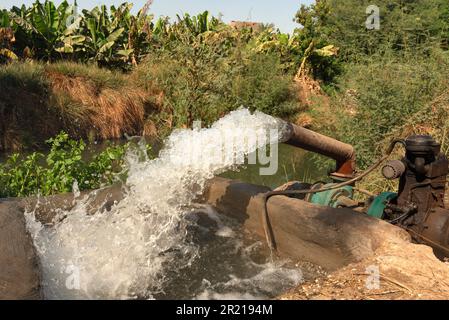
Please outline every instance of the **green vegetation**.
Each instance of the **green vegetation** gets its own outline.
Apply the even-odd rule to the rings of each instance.
[[[275,54],[262,54],[247,50],[242,50],[238,47],[247,45],[241,38],[233,39],[237,44],[226,48],[226,42],[229,38],[206,37],[192,44],[179,42],[168,50],[164,50],[153,57],[144,61],[136,70],[137,82],[141,84],[147,83],[162,89],[164,96],[163,105],[159,113],[154,115],[154,120],[159,128],[186,127],[191,127],[194,120],[202,120],[205,125],[209,125],[230,111],[245,106],[277,116],[288,117],[298,111],[298,104],[296,96],[291,85],[291,76],[285,73],[280,59]]]
[[[126,3],[116,8],[97,7],[89,11],[85,10],[72,21],[75,8],[64,1],[58,7],[48,0],[43,3],[37,1],[31,6],[2,11],[4,21],[2,30],[15,36],[15,41],[9,41],[7,49],[16,54],[21,61],[0,66],[0,84],[7,89],[0,92],[0,133],[2,150],[16,150],[44,146],[44,141],[65,129],[72,138],[97,139],[121,138],[125,135],[144,135],[162,138],[174,128],[191,126],[195,119],[209,125],[230,111],[242,106],[277,116],[291,119],[304,108],[297,100],[297,89],[291,83],[310,43],[298,43],[298,37],[280,33],[269,26],[256,30],[234,28],[209,15],[207,11],[196,16],[185,15],[172,22],[162,18],[154,22],[146,6],[136,16],[130,13],[131,5]],[[314,64],[320,68],[333,58],[322,54],[317,48],[309,53],[312,69]],[[124,60],[123,49],[129,54]]]
[[[61,62],[50,64],[25,62],[8,64],[0,67],[0,136],[0,150],[19,150],[45,147],[45,141],[57,134],[62,130],[66,131],[72,138],[95,140],[122,138],[123,134],[136,135],[142,134],[145,124],[145,114],[156,108],[152,92],[141,90],[132,83],[127,81],[128,76],[121,73],[106,70],[93,66],[68,62]]]
[[[0,198],[7,197],[25,196],[39,194],[44,196],[59,193],[72,191],[73,185],[76,181],[80,190],[94,189],[106,184],[111,184],[116,180],[121,169],[124,154],[127,148],[126,146],[110,146],[89,160],[85,160],[84,154],[86,150],[86,145],[82,140],[78,141],[70,139],[66,133],[62,133],[46,142],[52,147],[47,155],[35,152],[25,157],[15,154],[11,155],[4,164],[0,164]]]
[[[165,17],[153,22],[153,16],[148,13],[152,0],[148,2],[136,15],[131,14],[132,4],[124,3],[118,7],[112,6],[109,9],[103,5],[90,10],[77,11],[76,5],[71,5],[65,0],[58,7],[51,0],[37,1],[30,7],[23,6],[0,11],[0,30],[10,29],[15,34],[15,41],[9,45],[10,52],[20,57],[49,61],[66,60],[81,62],[93,62],[102,67],[130,70],[148,55],[154,56],[155,52],[169,50],[179,43],[194,46],[206,38],[217,40],[225,51],[234,46],[237,38],[252,43],[255,48],[261,52],[277,52],[285,66],[294,68],[310,43],[299,43],[298,38],[283,34],[267,26],[261,32],[254,30],[236,30],[210,15],[207,11],[196,16],[185,14],[172,23]]]
[[[135,61],[138,57],[145,38],[144,34],[148,33],[150,21],[150,17],[145,13],[147,9],[141,10],[137,16],[133,16],[130,12],[132,5],[125,3],[118,7],[112,6],[109,11],[105,6],[97,7],[90,11],[84,10],[78,14],[76,5],[71,5],[65,0],[58,7],[51,1],[46,0],[45,2],[36,1],[32,6],[13,7],[10,11],[3,10],[0,15],[1,26],[5,28],[11,28],[16,36],[16,42],[14,48],[18,55],[51,61],[67,59],[85,62],[94,61],[99,65],[124,68]]]
[[[414,52],[428,49],[436,45],[446,49],[449,38],[449,3],[445,0],[379,0],[374,3],[380,8],[380,30],[367,30],[365,23],[367,19],[366,9],[374,2],[367,0],[318,0],[315,5],[307,6],[303,5],[296,15],[296,21],[305,26],[300,32],[302,38],[313,38],[318,43],[331,43],[340,48],[340,61],[349,62],[363,62],[367,57],[378,54],[387,55],[393,52],[400,55],[406,52]]]
[[[438,50],[425,57],[418,55],[405,58],[391,57],[379,57],[364,65],[356,64],[348,66],[348,71],[340,80],[339,87],[345,93],[337,94],[342,100],[339,128],[341,135],[346,136],[345,140],[356,146],[359,156],[359,164],[363,167],[367,166],[384,151],[384,147],[392,137],[392,131],[402,136],[403,133],[398,133],[398,129],[404,126],[415,114],[422,113],[426,106],[436,97],[447,91],[449,78],[449,56]],[[427,129],[431,129],[436,123],[427,123]],[[352,107],[354,115],[348,116],[348,110]],[[411,134],[409,130],[405,134]]]
[[[389,141],[394,137],[403,137],[415,133],[425,133],[432,134],[444,144],[443,149],[448,150],[447,132],[449,73],[448,65],[449,61],[448,43],[449,35],[449,3],[444,0],[427,1],[423,0],[392,1],[382,0],[376,2],[380,9],[381,18],[380,30],[368,30],[365,26],[366,15],[365,10],[372,2],[356,0],[322,0],[309,7],[304,6],[297,12],[297,20],[306,26],[300,33],[306,37],[313,37],[317,43],[331,43],[340,48],[339,57],[333,62],[340,66],[341,73],[331,81],[327,82],[324,87],[330,98],[329,105],[309,111],[315,120],[314,125],[316,129],[350,143],[356,147],[359,167],[365,168],[381,155]],[[382,190],[375,178],[366,184],[372,190]]]
[[[293,117],[301,108],[291,81],[302,60],[302,53],[309,45],[299,45],[297,38],[279,32],[267,26],[259,30],[232,28],[205,12],[196,16],[184,15],[172,23],[163,18],[155,22],[148,13],[148,5],[135,16],[130,13],[131,5],[126,4],[108,9],[104,6],[84,11],[74,20],[75,8],[64,1],[57,7],[50,1],[36,2],[31,6],[2,11],[1,28],[5,34],[3,47],[16,55],[18,61],[0,66],[0,86],[5,89],[0,91],[0,150],[20,150],[46,147],[44,143],[63,129],[73,139],[101,140],[122,137],[126,135],[142,135],[163,138],[174,128],[191,126],[194,120],[202,120],[205,125],[209,125],[230,111],[243,106],[286,118]],[[44,195],[70,190],[75,179],[81,190],[96,187],[103,182],[110,182],[110,176],[104,177],[105,171],[99,169],[100,163],[105,162],[102,154],[90,164],[79,159],[85,146],[71,141],[56,160],[42,164],[43,155],[39,153],[23,158],[16,155],[10,158],[2,168],[2,196],[22,196],[38,192]],[[57,151],[52,148],[49,157]]]

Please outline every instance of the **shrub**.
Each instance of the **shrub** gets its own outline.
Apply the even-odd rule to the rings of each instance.
[[[82,140],[76,141],[71,139],[63,132],[46,142],[52,147],[47,155],[35,152],[23,158],[18,154],[11,155],[4,164],[0,164],[0,197],[14,197],[38,194],[45,196],[57,193],[70,192],[76,180],[80,190],[95,189],[105,184],[112,184],[116,179],[118,174],[121,170],[122,161],[126,150],[126,146],[109,146],[103,151],[97,154],[90,160],[85,160],[86,145]]]
[[[167,128],[189,126],[196,120],[200,120],[209,125],[230,111],[242,106],[263,111],[276,116],[287,117],[297,108],[297,100],[292,88],[292,76],[285,73],[280,59],[275,54],[263,54],[254,52],[245,48],[247,43],[241,39],[224,38],[218,41],[199,37],[193,44],[180,42],[169,50],[161,50],[148,57],[146,61],[137,68],[136,73],[137,80],[140,84],[146,83],[163,89],[164,95],[162,112],[152,115],[158,126]],[[227,41],[236,41],[231,47],[227,45]]]
[[[249,58],[241,73],[237,75],[232,83],[232,93],[235,98],[234,107],[241,105],[278,117],[287,118],[299,111],[296,93],[292,87],[292,80],[290,76],[284,74],[282,70],[282,66],[279,59],[276,55],[262,55],[256,54]]]
[[[379,30],[367,30],[365,23],[367,17],[366,8],[374,3],[369,0],[321,0],[310,6],[303,5],[296,15],[296,21],[304,26],[298,33],[301,39],[313,38],[318,42],[331,43],[341,48],[340,58],[345,61],[356,61],[368,55],[385,53],[393,50],[397,52],[406,51],[413,52],[418,48],[427,48],[433,45],[447,46],[449,23],[447,19],[449,10],[449,4],[447,0],[381,0],[374,2],[380,9],[381,26]]]
[[[322,130],[338,138],[355,146],[357,153],[358,163],[361,168],[365,168],[380,156],[388,142],[393,136],[394,131],[397,135],[401,135],[399,128],[410,122],[412,117],[417,124],[420,119],[415,116],[419,114],[425,116],[428,112],[425,107],[433,100],[447,90],[449,79],[449,58],[446,53],[436,50],[428,55],[404,56],[392,55],[370,56],[365,63],[354,63],[347,66],[345,74],[339,78],[338,91],[334,93],[331,104],[338,120],[330,127],[322,126]],[[427,121],[426,126],[431,127],[438,124]],[[415,130],[408,130],[407,134],[411,134]]]

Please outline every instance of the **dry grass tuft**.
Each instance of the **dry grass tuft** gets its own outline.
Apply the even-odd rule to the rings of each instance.
[[[74,138],[105,139],[117,139],[127,135],[138,135],[157,136],[157,128],[147,117],[159,111],[163,98],[161,92],[149,86],[145,87],[137,85],[134,79],[129,76],[105,70],[92,66],[64,62],[50,65],[46,65],[27,63],[14,63],[0,68],[0,130],[0,150],[18,150],[30,147],[39,147],[43,145],[45,140],[64,130]]]
[[[78,128],[83,136],[93,131],[96,138],[103,139],[112,139],[121,138],[125,133],[131,135],[141,135],[143,132],[145,116],[145,105],[148,100],[146,93],[141,90],[125,86],[117,89],[109,88],[103,88],[96,86],[93,82],[81,77],[77,77],[71,78],[61,74],[53,73],[48,75],[51,80],[51,87],[60,108],[71,108],[71,105],[67,105],[61,97],[69,96],[70,100],[81,110]],[[72,112],[65,112],[66,116],[74,113]]]

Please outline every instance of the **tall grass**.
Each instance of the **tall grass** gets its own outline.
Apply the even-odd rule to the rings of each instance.
[[[292,76],[285,73],[282,63],[275,54],[263,54],[231,47],[223,52],[220,41],[215,46],[198,42],[196,47],[180,43],[171,51],[162,51],[143,62],[131,73],[125,74],[104,69],[92,65],[63,62],[49,64],[33,63],[16,63],[0,66],[0,85],[7,90],[0,91],[0,135],[3,139],[0,149],[17,149],[42,146],[47,139],[64,130],[74,138],[110,139],[131,135],[151,134],[163,137],[174,128],[191,127],[194,121],[199,120],[205,125],[211,124],[229,112],[242,106],[284,118],[292,117],[300,108],[292,83]]]
[[[296,95],[292,88],[292,76],[285,74],[280,59],[273,54],[259,54],[237,47],[224,52],[220,49],[223,44],[200,44],[196,47],[180,43],[171,51],[162,52],[144,61],[135,72],[136,82],[143,84],[151,84],[163,90],[164,96],[163,106],[160,112],[153,115],[154,121],[161,127],[168,129],[179,127],[190,127],[195,120],[201,120],[205,125],[209,125],[230,111],[242,106],[255,110],[259,110],[272,115],[287,118],[294,114],[299,108]]]
[[[145,122],[145,115],[155,108],[155,103],[152,92],[143,89],[128,80],[127,75],[109,71],[94,66],[65,62],[51,64],[29,63],[24,62],[0,66],[0,135],[0,150],[17,150],[44,146],[46,140],[64,130],[75,138],[109,139],[122,137],[125,133],[131,135],[139,135],[143,133]]]
[[[391,132],[405,125],[409,119],[417,114],[426,115],[425,107],[435,98],[447,90],[449,78],[449,56],[440,50],[436,50],[430,54],[424,55],[409,55],[401,57],[387,55],[376,57],[371,56],[369,61],[365,64],[355,64],[349,65],[345,74],[339,81],[340,93],[334,97],[334,102],[340,115],[340,121],[338,132],[340,138],[354,145],[359,155],[357,160],[363,169],[384,151],[386,139],[391,137]],[[435,123],[427,123],[428,128],[437,124]]]

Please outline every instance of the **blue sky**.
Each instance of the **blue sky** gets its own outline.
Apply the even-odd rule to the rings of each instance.
[[[188,13],[195,14],[207,10],[216,15],[222,12],[224,21],[228,22],[232,20],[250,20],[258,22],[273,23],[284,32],[291,32],[298,25],[292,21],[296,11],[298,10],[301,4],[311,4],[314,0],[154,0],[151,10],[157,17],[161,15],[172,17],[176,17],[176,13]],[[124,0],[78,0],[78,5],[82,8],[91,8],[99,4],[116,5],[126,1]],[[0,7],[5,8],[9,8],[15,5],[19,6],[22,4],[31,4],[34,0],[1,0]],[[136,11],[142,7],[146,0],[128,0],[128,2],[132,2]],[[56,4],[62,0],[55,0]],[[68,1],[73,3],[73,0]]]

